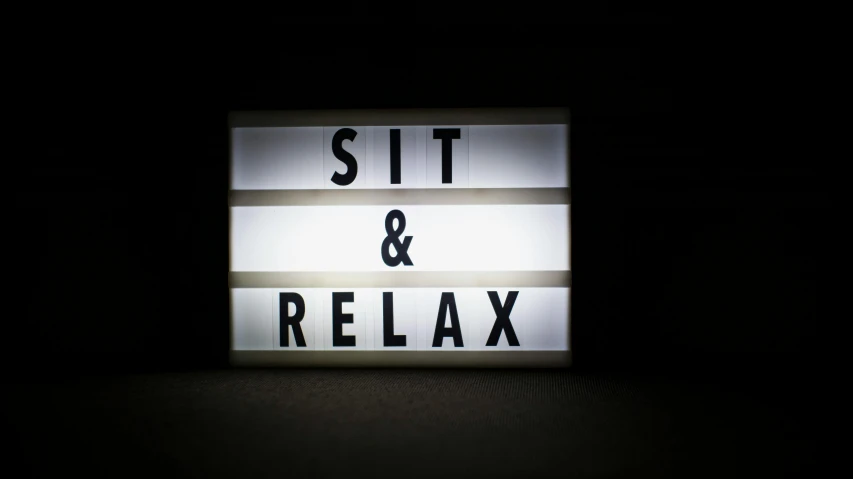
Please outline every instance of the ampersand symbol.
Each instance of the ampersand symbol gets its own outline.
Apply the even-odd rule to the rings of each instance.
[[[382,258],[386,265],[394,267],[402,263],[407,266],[412,266],[413,264],[407,253],[409,247],[413,237],[411,236],[406,236],[401,244],[399,239],[406,225],[406,220],[404,214],[398,210],[392,210],[386,215],[385,222],[385,229],[388,236],[382,241]],[[392,244],[396,252],[396,256],[391,257],[389,249]],[[398,229],[393,229],[393,219],[399,220]]]

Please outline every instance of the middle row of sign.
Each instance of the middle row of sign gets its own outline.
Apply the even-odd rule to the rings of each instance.
[[[569,269],[569,205],[448,205],[434,206],[412,205],[390,206],[334,206],[231,207],[231,271],[383,271],[388,269],[411,271],[565,271]]]

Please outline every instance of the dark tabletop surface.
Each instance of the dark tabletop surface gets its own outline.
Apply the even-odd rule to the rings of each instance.
[[[814,465],[816,449],[799,390],[784,380],[748,375],[733,378],[697,375],[654,376],[545,370],[304,370],[225,369],[196,371],[77,376],[49,379],[29,377],[15,381],[6,391],[4,412],[12,446],[6,452],[22,473],[33,475],[77,473],[98,476],[296,477],[356,475],[387,477],[471,476],[660,477],[768,477],[808,473]]]

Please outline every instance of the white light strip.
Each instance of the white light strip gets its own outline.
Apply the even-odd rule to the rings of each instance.
[[[230,190],[229,195],[230,206],[311,206],[358,205],[507,205],[530,204],[571,204],[570,188],[518,188],[508,189],[486,188],[476,189],[398,189],[364,190]]]
[[[370,288],[380,287],[403,288],[436,287],[500,287],[511,284],[521,287],[571,287],[571,271],[505,271],[471,272],[424,271],[408,272],[385,271],[381,272],[251,272],[241,271],[229,273],[229,286],[233,288],[318,287],[331,287]]]

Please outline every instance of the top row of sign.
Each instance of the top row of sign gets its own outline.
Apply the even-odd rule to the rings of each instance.
[[[366,189],[415,188],[564,188],[569,186],[568,153],[568,127],[564,124],[527,124],[521,125],[383,126],[243,127],[232,128],[231,190]]]

